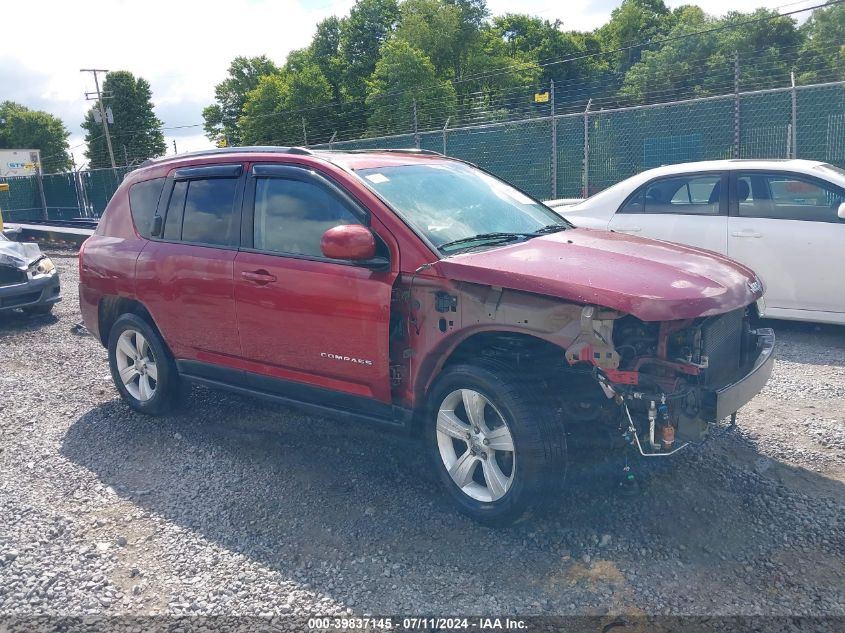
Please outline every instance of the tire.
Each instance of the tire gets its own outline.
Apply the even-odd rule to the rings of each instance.
[[[472,365],[461,364],[446,368],[430,391],[425,425],[425,441],[434,467],[459,511],[481,523],[492,526],[504,526],[514,523],[540,502],[547,506],[554,504],[566,474],[566,440],[563,426],[549,398],[502,363],[490,361]],[[483,422],[475,427],[471,422],[472,417]]]
[[[108,354],[111,373],[115,386],[126,403],[134,410],[147,415],[157,416],[165,414],[174,409],[178,402],[181,384],[173,358],[157,331],[144,319],[134,314],[124,314],[116,320],[109,333]]]

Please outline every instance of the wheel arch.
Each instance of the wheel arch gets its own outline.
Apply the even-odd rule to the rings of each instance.
[[[515,368],[539,374],[565,361],[565,349],[545,338],[524,332],[518,328],[509,328],[505,326],[494,326],[472,330],[459,338],[453,337],[427,356],[420,365],[414,385],[414,392],[417,412],[425,412],[428,405],[428,399],[432,386],[440,374],[449,367],[460,363],[471,364],[480,359],[497,360],[509,363]],[[423,416],[417,415],[415,419],[415,430],[422,426]]]
[[[112,296],[103,296],[98,303],[98,325],[100,342],[107,347],[111,330],[114,324],[122,314],[133,314],[143,319],[161,336],[161,333],[148,309],[138,300],[126,297]]]

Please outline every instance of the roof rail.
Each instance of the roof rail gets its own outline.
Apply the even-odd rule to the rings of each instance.
[[[386,148],[382,149],[376,148],[369,148],[367,149],[349,149],[319,150],[322,151],[327,151],[347,153],[408,153],[429,155],[444,156],[442,153],[427,149],[409,148]]]
[[[239,146],[237,147],[214,148],[161,157],[147,160],[139,165],[142,167],[178,159],[226,154],[241,153],[274,153],[308,155],[313,154],[310,150],[300,147],[268,146]]]

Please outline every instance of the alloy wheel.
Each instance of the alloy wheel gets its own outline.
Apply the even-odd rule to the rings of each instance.
[[[118,372],[127,391],[135,399],[143,402],[151,399],[155,394],[158,377],[156,361],[154,354],[146,339],[140,331],[128,329],[121,333],[117,343],[116,352],[116,357]]]
[[[513,439],[506,420],[492,403],[482,393],[469,389],[458,389],[446,396],[439,407],[436,424],[436,435],[440,456],[447,471],[455,484],[468,496],[481,502],[492,502],[502,498],[511,488],[516,470],[516,460]]]

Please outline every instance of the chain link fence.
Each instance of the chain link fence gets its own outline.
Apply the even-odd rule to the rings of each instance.
[[[569,113],[559,115],[401,135],[315,145],[314,148],[363,149],[417,147],[473,162],[542,199],[588,196],[644,170],[666,164],[706,160],[737,158],[783,159],[800,158],[825,161],[845,167],[845,81],[824,84],[768,89],[663,103]]]
[[[311,147],[342,150],[418,148],[473,162],[541,199],[588,196],[641,171],[665,164],[714,159],[737,158],[802,158],[825,161],[845,168],[845,81],[809,85],[779,87],[644,105],[600,109],[556,114],[552,108],[531,118],[448,128],[448,120],[442,129],[319,144]],[[0,207],[7,221],[99,217],[129,168],[117,168],[7,179],[9,191],[0,193]]]

